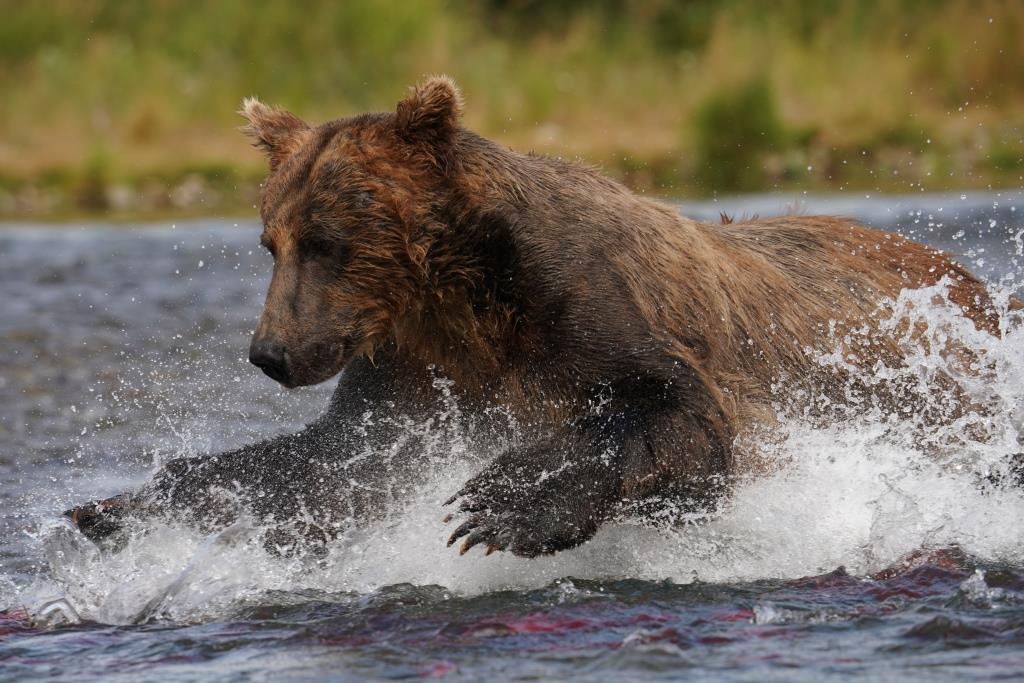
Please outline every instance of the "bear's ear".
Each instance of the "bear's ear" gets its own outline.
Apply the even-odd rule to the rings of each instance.
[[[294,115],[286,111],[266,105],[255,98],[251,97],[245,99],[239,112],[249,123],[241,128],[242,132],[251,137],[254,145],[265,152],[272,172],[306,140],[311,130],[307,124]]]
[[[410,89],[410,94],[397,105],[396,120],[399,133],[406,139],[420,139],[426,141],[445,141],[457,127],[463,105],[461,93],[452,79],[446,76],[433,76]]]

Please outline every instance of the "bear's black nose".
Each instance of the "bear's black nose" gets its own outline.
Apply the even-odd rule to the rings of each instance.
[[[261,369],[267,375],[273,379],[285,385],[289,384],[289,371],[284,345],[269,339],[259,339],[252,342],[249,353],[249,361]]]

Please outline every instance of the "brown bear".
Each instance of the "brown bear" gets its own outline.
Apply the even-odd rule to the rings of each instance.
[[[82,529],[98,537],[118,527],[116,515],[155,510],[184,515],[209,527],[247,512],[311,538],[328,539],[348,522],[379,512],[381,489],[424,468],[407,425],[439,411],[436,377],[444,377],[462,412],[484,420],[495,412],[514,417],[519,437],[450,498],[461,518],[449,541],[533,557],[583,544],[609,518],[665,504],[684,511],[713,510],[736,471],[735,437],[772,421],[781,392],[850,402],[852,373],[817,362],[817,355],[839,349],[853,366],[901,365],[903,348],[879,323],[900,290],[950,281],[948,297],[977,328],[999,334],[999,319],[980,281],[940,251],[839,218],[809,215],[707,225],[687,219],[670,206],[643,198],[586,166],[508,149],[461,127],[462,98],[451,79],[436,76],[413,88],[393,113],[364,114],[311,127],[293,114],[246,99],[247,132],[270,160],[262,198],[263,244],[275,258],[272,282],[250,349],[250,361],[287,388],[315,384],[342,373],[327,413],[304,430],[218,456],[169,462],[140,492],[69,512]],[[862,387],[857,400],[899,411],[914,402],[900,387]],[[373,454],[389,448],[406,454],[383,465]]]

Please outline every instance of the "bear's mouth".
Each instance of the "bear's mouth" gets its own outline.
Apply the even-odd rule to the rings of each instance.
[[[301,364],[296,363],[294,370],[286,377],[279,379],[279,384],[288,389],[319,384],[332,378],[342,371],[350,360],[355,347],[350,337],[345,337],[341,341],[331,344],[318,344]]]

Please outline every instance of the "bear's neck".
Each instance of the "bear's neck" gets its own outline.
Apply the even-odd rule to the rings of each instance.
[[[531,310],[526,284],[530,282],[529,274],[523,271],[524,263],[510,226],[500,215],[462,207],[447,208],[437,219],[445,234],[437,236],[427,259],[428,267],[421,291],[396,326],[395,333],[399,347],[406,349],[424,363],[434,365],[444,374],[465,385],[486,388],[499,383],[524,360],[515,350],[529,345]]]
[[[550,268],[550,241],[533,234],[543,227],[537,214],[545,207],[560,207],[560,201],[553,191],[546,160],[520,155],[466,131],[459,138],[444,202],[434,212],[436,234],[427,259],[428,271],[423,288],[395,330],[399,345],[468,388],[529,393],[527,377],[543,374],[549,377],[548,385],[563,370],[548,362],[552,335],[557,334],[567,289],[561,275]],[[542,175],[528,173],[535,164]]]

